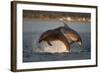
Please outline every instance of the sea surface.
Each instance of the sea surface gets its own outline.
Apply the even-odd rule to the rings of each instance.
[[[34,50],[32,49],[36,48],[37,45],[34,45],[34,41],[37,40],[38,35],[41,35],[39,34],[44,33],[42,32],[49,29],[47,28],[51,29],[50,28],[52,29],[52,27],[54,28],[61,26],[63,26],[63,23],[58,21],[59,22],[55,21],[46,21],[46,23],[42,21],[30,20],[24,20],[23,23],[23,62],[34,62],[49,61],[54,61],[69,60],[80,60],[87,59],[91,59],[91,38],[90,34],[91,36],[90,29],[90,24],[86,23],[85,24],[79,23],[76,24],[76,26],[73,22],[72,25],[70,22],[69,26],[74,29],[78,32],[82,39],[82,47],[78,46],[75,45],[77,44],[72,44],[71,47],[71,52],[67,53],[66,52],[60,53],[46,53],[42,52],[44,53],[34,52]],[[49,26],[50,27],[46,27],[46,25],[49,25]],[[42,27],[41,28],[41,29],[38,28]],[[54,24],[52,25],[49,24]],[[32,27],[33,25],[33,29]]]

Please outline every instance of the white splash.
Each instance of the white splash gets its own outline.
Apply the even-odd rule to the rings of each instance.
[[[40,52],[46,52],[53,53],[57,53],[68,52],[68,50],[66,50],[66,46],[60,41],[59,40],[57,41],[53,41],[51,42],[52,46],[48,45],[48,43],[46,42],[41,42],[39,46],[42,51]]]
[[[38,39],[39,35],[34,42],[33,45],[34,46],[35,46],[33,49],[34,52],[39,52],[43,53],[41,52],[52,53],[58,53],[69,52],[66,48],[66,47],[63,42],[62,42],[59,40],[53,41],[51,42],[52,46],[48,45],[48,43],[44,41],[43,41],[40,43],[38,43]]]

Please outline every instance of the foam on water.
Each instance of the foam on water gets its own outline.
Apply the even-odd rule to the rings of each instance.
[[[36,52],[41,52],[52,53],[56,53],[69,52],[66,48],[66,45],[65,47],[64,43],[59,40],[53,41],[51,41],[52,46],[48,45],[48,43],[44,41],[43,41],[40,43],[38,43],[38,40],[41,34],[39,34],[38,36],[37,34],[35,41],[34,39],[33,47],[33,51]],[[34,46],[35,46],[35,47],[34,48]]]
[[[59,41],[53,41],[51,42],[52,46],[48,45],[48,43],[44,41],[39,44],[38,47],[39,48],[37,48],[33,51],[39,52],[43,52],[52,53],[56,53],[69,52],[66,48],[66,47],[62,42],[58,40]]]

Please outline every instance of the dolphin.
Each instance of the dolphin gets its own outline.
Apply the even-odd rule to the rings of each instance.
[[[59,40],[65,44],[66,48],[66,49],[70,51],[70,45],[74,43],[76,43],[80,45],[81,47],[82,43],[82,40],[79,34],[73,29],[68,26],[68,23],[67,25],[63,19],[60,21],[63,21],[63,24],[66,26],[61,26],[57,28],[49,30],[48,30],[44,32],[43,33],[40,37],[38,42],[41,43],[42,41],[46,41],[51,47],[53,44],[51,44],[51,41],[54,41]]]
[[[61,31],[63,28],[64,27],[60,27],[55,29],[45,31],[40,37],[38,42],[41,43],[42,41],[46,41],[51,47],[53,45],[49,42],[59,40],[65,44],[66,48],[66,49],[70,50],[70,46],[67,39],[66,40],[66,36],[65,38]]]

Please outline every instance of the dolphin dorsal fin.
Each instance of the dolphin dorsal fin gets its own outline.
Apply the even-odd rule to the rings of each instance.
[[[65,28],[67,29],[71,29],[68,25],[66,20],[67,19],[63,18],[58,19],[63,23]]]
[[[63,22],[64,23],[64,27],[70,29],[70,28],[67,23]]]

